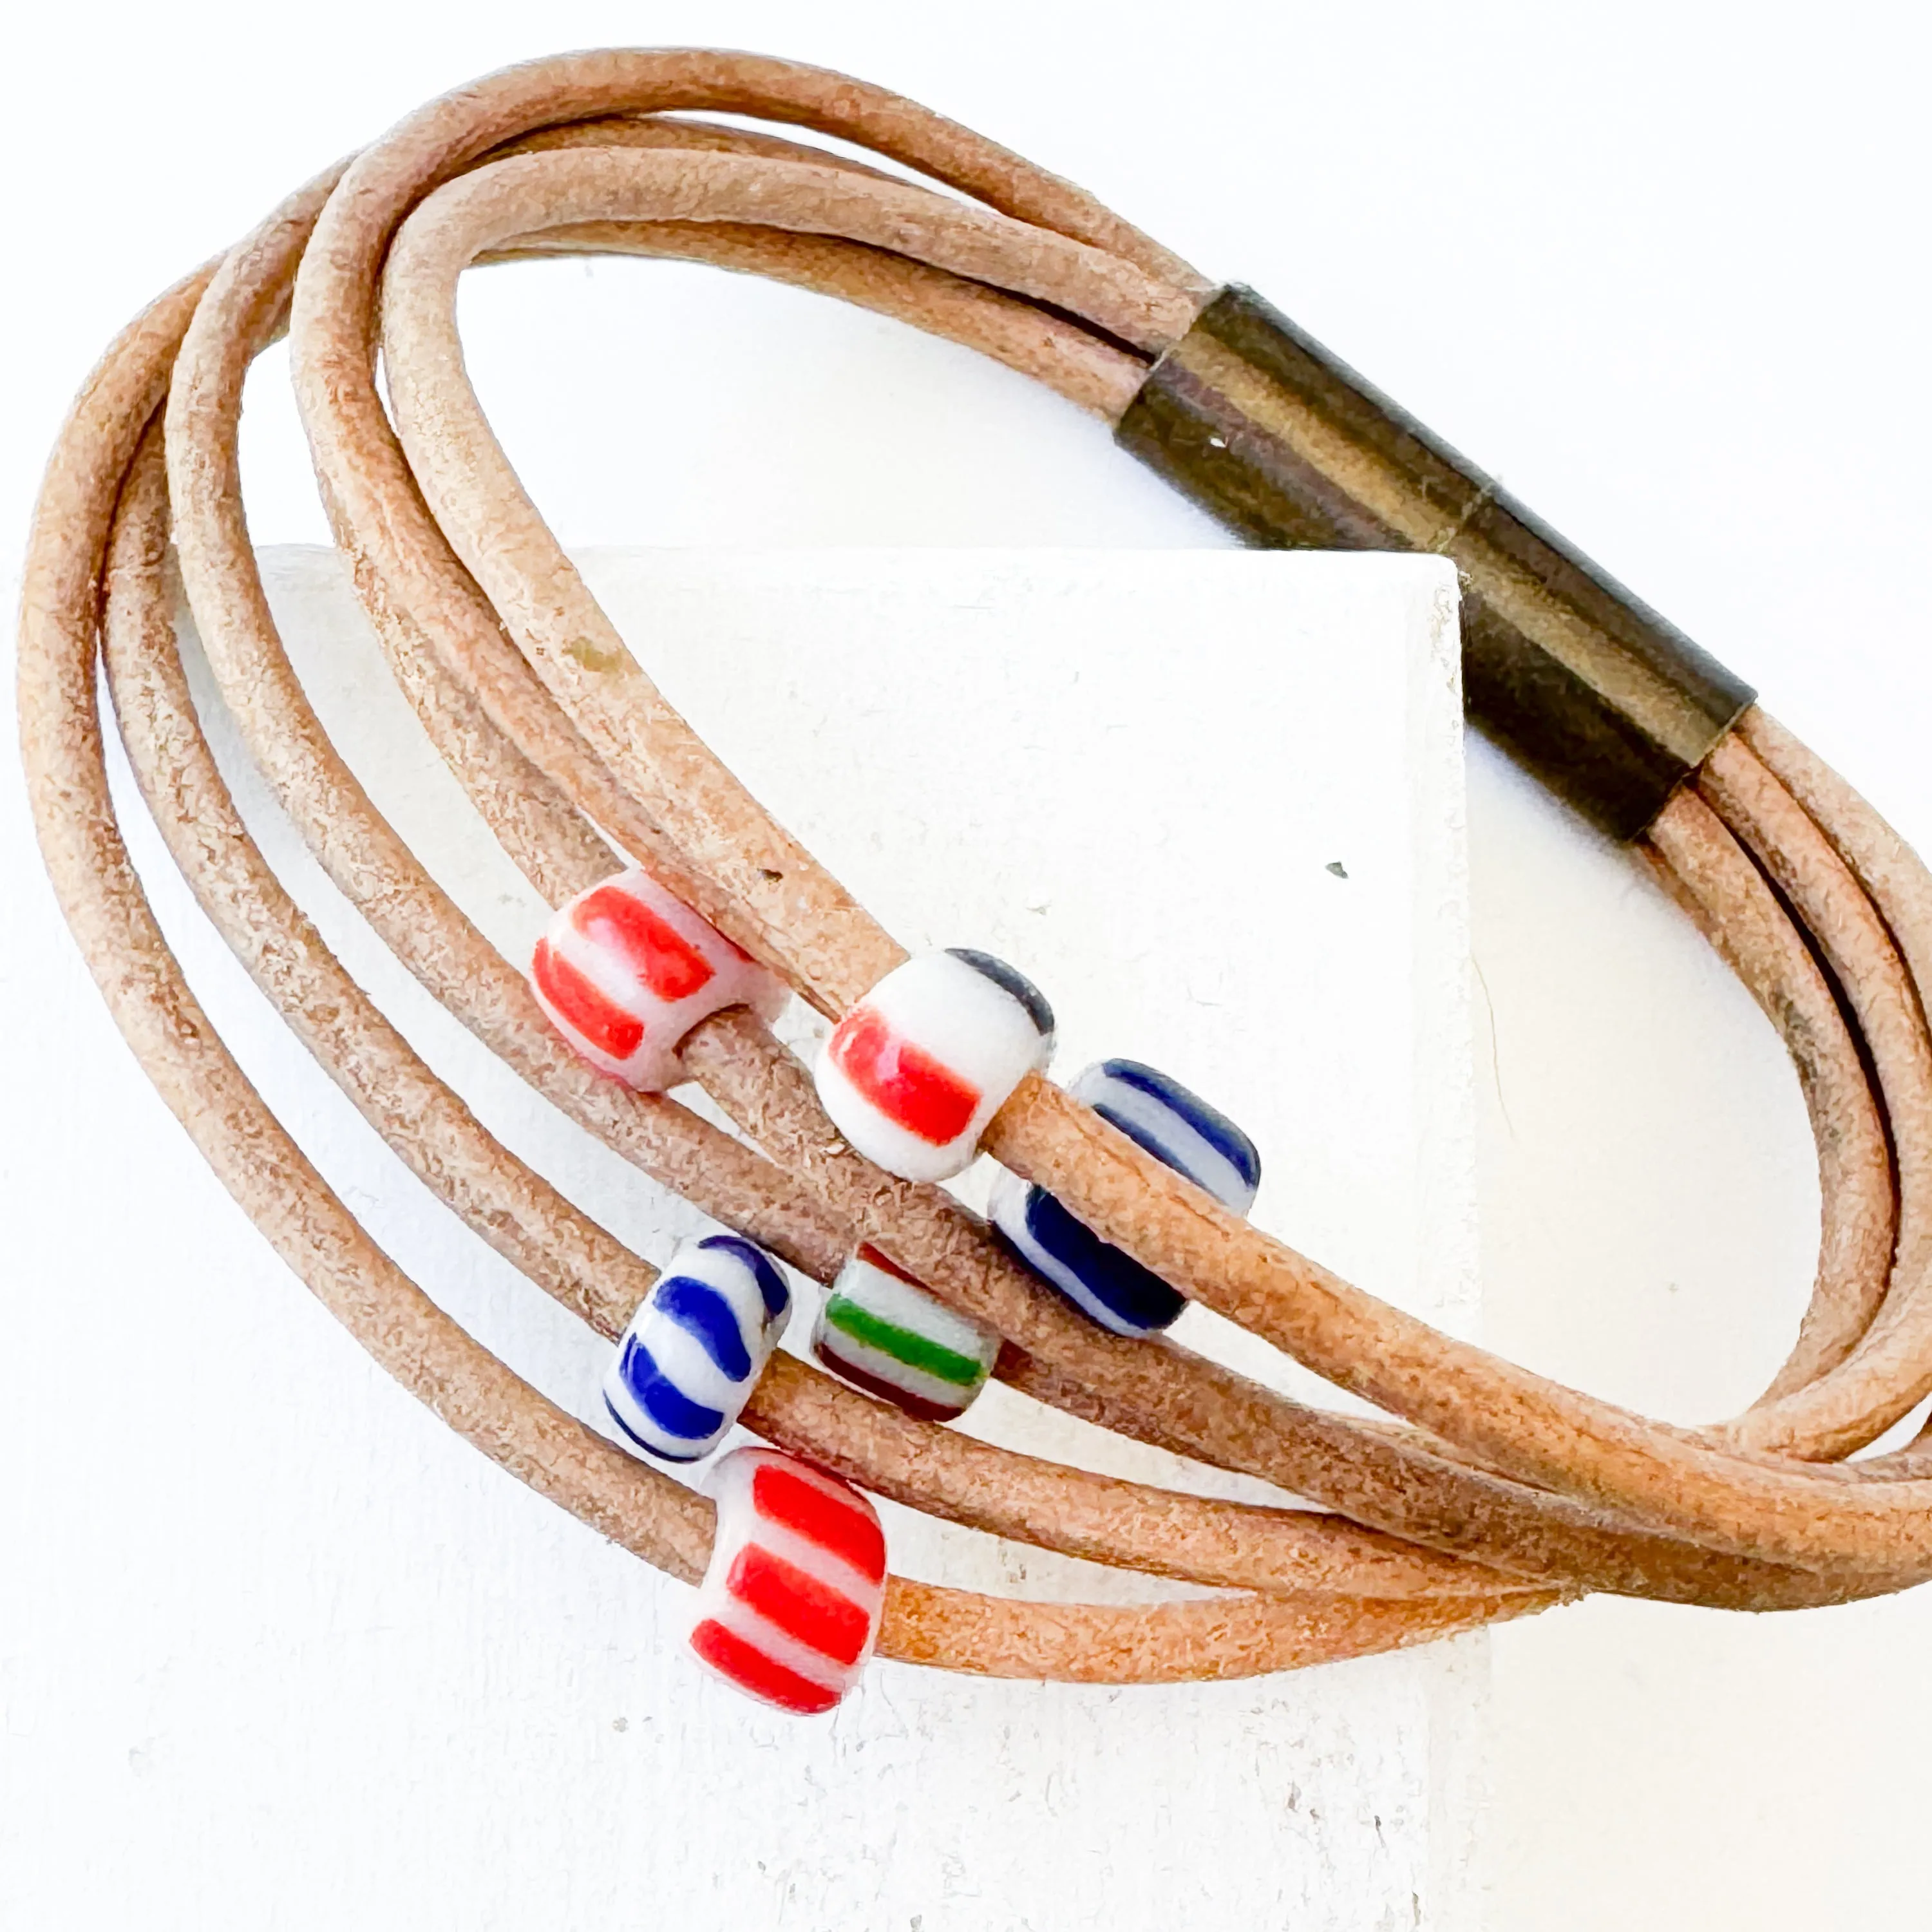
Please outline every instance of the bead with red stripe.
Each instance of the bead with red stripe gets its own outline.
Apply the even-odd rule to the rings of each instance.
[[[886,1170],[908,1180],[938,1181],[960,1173],[974,1159],[983,1128],[1027,1073],[1046,1066],[1054,1038],[1052,1011],[1043,996],[1013,968],[981,952],[956,949],[914,957],[885,976],[841,1020],[826,1042],[815,1071],[819,1097],[830,1118],[852,1147]]]
[[[643,871],[634,868],[580,894],[558,910],[533,952],[529,978],[540,1006],[576,1051],[598,1069],[642,1091],[663,1091],[682,1079],[677,1049],[692,1028],[712,1014],[733,1005],[746,1005],[768,1022],[778,1017],[788,995],[783,982]]]
[[[779,1451],[745,1448],[721,1458],[706,1486],[717,1504],[716,1528],[710,1564],[700,1587],[690,1640],[694,1653],[716,1674],[752,1697],[799,1715],[830,1710],[856,1682],[877,1637],[886,1581],[886,1552],[881,1523],[870,1502],[848,1485]]]

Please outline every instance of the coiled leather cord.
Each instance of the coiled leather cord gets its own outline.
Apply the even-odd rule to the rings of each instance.
[[[94,667],[105,660],[117,722],[147,802],[201,904],[308,1048],[437,1196],[536,1284],[608,1336],[620,1330],[652,1272],[497,1144],[357,989],[260,859],[213,765],[175,652],[169,545],[221,690],[259,764],[333,880],[423,985],[536,1089],[646,1173],[821,1281],[863,1238],[1004,1336],[1003,1378],[1085,1418],[1307,1496],[1333,1514],[1214,1502],[1021,1456],[906,1417],[784,1355],[760,1384],[746,1425],[882,1494],[984,1531],[1243,1594],[1137,1608],[1017,1603],[894,1580],[880,1646],[887,1654],[964,1670],[1116,1681],[1234,1674],[1362,1654],[1539,1608],[1587,1588],[1756,1609],[1838,1600],[1902,1587],[1932,1572],[1932,1474],[1922,1447],[1848,1463],[1932,1389],[1932,1058],[1919,991],[1932,964],[1932,880],[1863,802],[1759,711],[1750,711],[1654,824],[1643,850],[1743,979],[1790,1046],[1818,1139],[1824,1214],[1817,1283],[1795,1349],[1763,1400],[1736,1421],[1697,1432],[1646,1423],[1435,1333],[1228,1215],[1044,1080],[1029,1079],[992,1124],[987,1149],[1176,1285],[1400,1420],[1368,1424],[1293,1403],[1166,1342],[1121,1342],[1072,1316],[941,1192],[885,1177],[838,1141],[796,1060],[743,1012],[718,1016],[687,1042],[685,1066],[747,1135],[747,1146],[668,1098],[634,1096],[592,1075],[557,1040],[524,987],[385,824],[327,741],[288,664],[263,596],[242,511],[235,446],[246,368],[286,325],[322,492],[364,606],[427,730],[514,862],[555,903],[635,856],[832,1016],[904,956],[664,704],[526,499],[466,383],[453,317],[455,282],[470,264],[537,253],[611,251],[704,260],[838,295],[982,350],[1113,420],[1211,292],[1210,284],[1070,186],[913,105],[846,78],[757,57],[686,51],[583,55],[512,70],[439,101],[287,202],[220,262],[163,297],[108,351],[54,453],[29,554],[21,652],[22,742],[49,869],[117,1022],[218,1174],[290,1264],[392,1372],[496,1460],[647,1560],[688,1579],[704,1567],[710,1505],[562,1414],[465,1335],[383,1256],[274,1120],[192,999],[144,902],[107,799]],[[756,116],[832,134],[932,179],[931,188],[787,140],[663,116],[698,110]],[[374,386],[380,341],[394,426]]]

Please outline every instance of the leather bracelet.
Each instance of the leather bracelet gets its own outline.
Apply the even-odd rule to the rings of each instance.
[[[512,70],[430,105],[147,311],[107,353],[56,449],[30,550],[20,656],[23,748],[49,870],[117,1022],[218,1174],[289,1262],[388,1369],[487,1453],[640,1556],[688,1580],[705,1567],[710,1505],[560,1413],[464,1334],[383,1257],[273,1120],[190,995],[142,900],[107,800],[92,670],[99,652],[142,794],[198,898],[305,1046],[440,1196],[526,1275],[608,1336],[622,1330],[652,1273],[498,1145],[363,997],[260,860],[214,768],[176,657],[165,554],[170,540],[212,665],[255,757],[332,877],[422,983],[524,1078],[638,1167],[808,1275],[828,1281],[860,1238],[1005,1339],[998,1372],[1022,1391],[1126,1433],[1275,1483],[1334,1514],[1213,1502],[1022,1457],[898,1412],[787,1356],[774,1357],[742,1418],[758,1434],[868,1489],[982,1530],[1247,1595],[1142,1607],[1012,1604],[895,1580],[886,1593],[883,1652],[957,1669],[1124,1682],[1281,1668],[1421,1640],[1598,1588],[1745,1608],[1841,1601],[1919,1581],[1932,1555],[1924,1444],[1848,1464],[1932,1388],[1927,1114],[1932,1062],[1919,992],[1932,951],[1932,887],[1902,842],[1723,672],[1257,299],[1214,286],[1076,190],[928,112],[850,79],[754,56],[686,51],[583,55]],[[679,256],[781,277],[962,340],[1053,386],[1252,540],[1433,547],[1455,557],[1470,590],[1468,688],[1478,720],[1659,870],[1780,1028],[1798,1068],[1819,1143],[1824,1220],[1818,1281],[1796,1348],[1764,1399],[1736,1421],[1697,1432],[1646,1424],[1431,1331],[1249,1227],[1038,1076],[1028,1077],[988,1128],[986,1149],[1154,1272],[1400,1420],[1370,1424],[1294,1404],[1164,1341],[1112,1337],[1086,1324],[940,1190],[882,1176],[830,1128],[800,1065],[742,1010],[702,1024],[682,1060],[753,1143],[592,1075],[367,801],[310,712],[274,634],[242,518],[235,448],[242,375],[286,322],[320,484],[363,604],[425,728],[509,855],[554,904],[616,869],[604,832],[830,1017],[840,1015],[904,956],[666,707],[521,493],[462,377],[452,303],[470,262],[574,250]],[[839,136],[957,191],[944,194],[790,140],[662,116],[700,110],[758,116]],[[379,330],[397,415],[392,430],[373,383]]]

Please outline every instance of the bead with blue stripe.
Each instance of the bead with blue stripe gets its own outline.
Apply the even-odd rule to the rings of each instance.
[[[628,1324],[603,1383],[606,1409],[629,1448],[676,1462],[697,1460],[716,1448],[736,1420],[782,1336],[790,1311],[790,1294],[781,1271],[761,1249],[738,1236],[718,1233],[682,1243]]]
[[[1186,1306],[1185,1298],[1155,1274],[1095,1234],[1043,1189],[1003,1173],[992,1191],[992,1220],[1004,1239],[1030,1266],[1097,1324],[1118,1334],[1140,1336],[1170,1327]],[[1084,1070],[1068,1090],[1157,1160],[1190,1180],[1237,1214],[1247,1214],[1262,1178],[1259,1154],[1250,1138],[1225,1115],[1177,1081],[1136,1060],[1109,1058]]]

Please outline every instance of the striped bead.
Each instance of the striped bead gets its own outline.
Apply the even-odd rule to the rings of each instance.
[[[742,1448],[721,1459],[706,1486],[716,1502],[716,1525],[710,1559],[700,1586],[689,1643],[700,1661],[736,1689],[788,1712],[809,1715],[830,1710],[856,1682],[875,1641],[884,1598],[886,1552],[879,1516],[868,1500],[849,1486],[777,1450]]]
[[[1046,1066],[1054,1045],[1052,1010],[1033,985],[1004,962],[965,948],[916,956],[886,976],[840,1022],[828,1040],[815,1071],[819,1096],[830,1119],[852,1147],[890,1173],[915,1181],[938,1181],[961,1172],[976,1156],[980,1133],[1025,1074]]]
[[[949,1421],[964,1412],[984,1386],[999,1351],[998,1336],[943,1303],[878,1250],[865,1244],[845,1264],[823,1306],[813,1335],[813,1348],[820,1362],[848,1381],[924,1420]]]
[[[1000,1234],[1025,1262],[1097,1324],[1117,1334],[1136,1336],[1171,1326],[1186,1305],[1185,1298],[1156,1275],[1096,1234],[1043,1189],[1004,1172],[992,1190],[992,1216]],[[1073,1082],[1068,1091],[1153,1156],[1192,1181],[1236,1214],[1246,1216],[1258,1192],[1261,1169],[1258,1150],[1239,1127],[1180,1083],[1132,1060],[1110,1059],[1089,1068]]]
[[[789,1289],[777,1266],[758,1246],[738,1236],[718,1233],[682,1243],[628,1324],[604,1382],[606,1408],[629,1446],[666,1460],[692,1462],[713,1450],[736,1420],[784,1331],[791,1307]]]
[[[544,1011],[576,1051],[593,1066],[640,1091],[662,1092],[683,1079],[677,1049],[693,1027],[728,1006],[746,1005],[768,1022],[776,1018],[788,997],[784,983],[641,869],[633,868],[578,895],[557,911],[533,951],[529,980]]]

